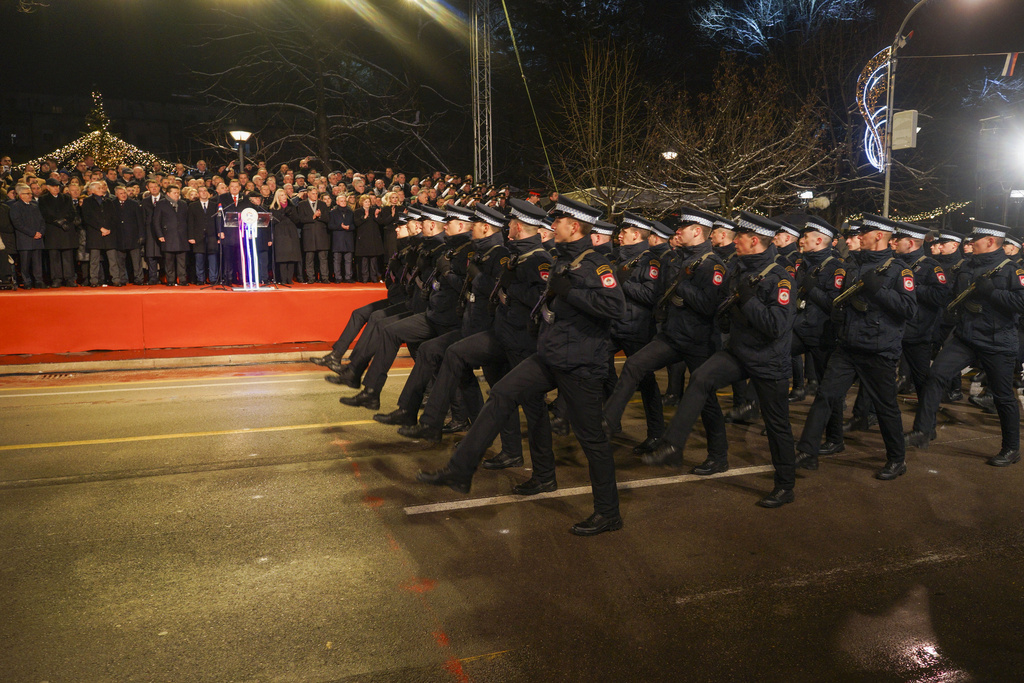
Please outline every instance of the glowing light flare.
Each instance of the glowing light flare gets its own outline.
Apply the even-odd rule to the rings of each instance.
[[[423,10],[433,20],[454,36],[467,40],[470,32],[469,25],[469,18],[464,14],[442,0],[409,0],[410,4],[414,4]]]
[[[857,104],[866,124],[864,147],[869,163],[879,171],[884,170],[885,158],[885,131],[888,121],[888,113],[884,104],[879,107],[879,102],[887,92],[888,83],[890,46],[877,53],[867,64],[858,79],[857,90]]]

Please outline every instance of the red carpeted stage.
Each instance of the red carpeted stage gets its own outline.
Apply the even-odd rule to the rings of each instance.
[[[226,291],[191,287],[140,286],[37,290],[0,293],[0,355],[60,353],[100,350],[128,350],[256,345],[317,341],[335,341],[352,310],[385,296],[384,285],[295,285],[291,288],[264,288],[259,291]]]

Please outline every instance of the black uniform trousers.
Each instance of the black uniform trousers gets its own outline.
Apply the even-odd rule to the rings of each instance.
[[[875,410],[889,463],[902,463],[905,459],[905,449],[901,414],[897,402],[897,370],[898,360],[886,358],[874,353],[851,351],[840,345],[831,356],[804,426],[798,447],[801,452],[818,456],[823,431],[837,405],[841,406],[855,378],[860,380],[859,393],[865,396]]]
[[[479,386],[472,372],[473,367],[481,367],[488,382],[492,388],[514,367],[531,353],[505,348],[490,330],[460,340],[447,348],[420,422],[436,428],[441,426],[447,411],[458,391],[462,394],[467,413],[476,420],[481,410],[475,410],[474,402],[479,394]],[[528,422],[531,458],[553,459],[549,416],[543,401],[543,393],[523,397],[521,403]],[[500,429],[502,451],[517,457],[522,457],[522,443],[518,407],[514,407]],[[422,353],[431,342],[420,347]],[[476,392],[471,391],[475,384]]]
[[[794,360],[802,363],[804,354],[809,355],[816,377],[820,378],[824,376],[832,349],[827,349],[820,346],[808,346],[794,333],[792,337],[791,347]],[[826,440],[839,443],[843,443],[843,433],[842,429],[843,417],[843,402],[839,401],[833,407],[832,413],[824,429]],[[794,387],[798,386],[794,380]]]
[[[685,362],[677,362],[668,366],[668,380],[665,394],[679,397],[683,394],[684,378],[687,368]]]
[[[521,362],[491,389],[489,398],[470,430],[456,448],[449,465],[458,477],[471,478],[486,451],[518,403],[557,388],[560,395],[565,395],[568,420],[588,460],[595,511],[606,517],[618,517],[619,511],[614,462],[611,446],[602,428],[600,407],[603,399],[603,377],[582,378],[571,372],[550,367],[536,353]],[[554,479],[554,457],[532,451],[533,477],[547,482]]]
[[[370,316],[350,355],[350,368],[360,377],[370,364],[380,345],[384,328],[412,315],[408,310],[397,310],[397,304],[393,312],[391,307],[373,312]]]
[[[903,342],[903,360],[913,382],[916,394],[920,402],[927,379],[932,358],[932,345],[931,341],[915,342]]]
[[[649,370],[639,378],[638,385],[634,385],[633,390],[639,385],[644,411],[648,438],[660,439],[665,432],[665,425],[660,390],[656,379],[653,370]],[[625,352],[627,360],[645,348],[647,344],[636,341],[620,340],[612,337],[613,352],[609,359],[608,375],[605,381],[605,395],[610,397],[618,385],[614,357],[618,349]],[[614,424],[619,425],[617,420]]]
[[[441,328],[430,322],[425,312],[403,318],[381,328],[380,340],[363,382],[364,387],[379,394],[386,383],[388,373],[396,357],[402,343],[409,345],[422,343],[452,330],[448,328]]]
[[[709,400],[715,396],[715,392],[722,387],[748,379],[756,394],[767,433],[772,462],[775,470],[774,479],[776,488],[791,490],[795,485],[795,460],[794,441],[789,420],[789,379],[769,380],[752,377],[744,366],[727,350],[717,352],[691,374],[691,379],[680,401],[679,407],[668,428],[665,438],[668,442],[680,448],[684,448],[697,417],[705,410]],[[717,452],[711,453],[711,441],[709,436],[709,457],[718,458]]]
[[[462,340],[461,329],[456,329],[423,342],[416,351],[415,364],[405,384],[398,400],[398,406],[413,414],[418,413],[425,395],[431,383],[438,375],[449,348]],[[464,398],[467,410],[472,417],[482,408],[483,401],[472,365],[463,365],[461,374],[451,386],[453,390],[457,388],[465,392]],[[446,413],[454,393],[446,393],[445,412]],[[436,381],[431,396],[438,390]],[[439,421],[436,426],[442,426]],[[444,415],[440,417],[443,422]]]
[[[1002,438],[1001,449],[1018,449],[1020,440],[1019,407],[1013,391],[1013,381],[1017,366],[1016,354],[1012,352],[996,353],[977,351],[960,339],[951,336],[933,361],[914,423],[914,430],[928,432],[935,429],[937,415],[943,392],[947,389],[951,377],[958,377],[964,367],[976,363],[985,371],[988,383],[987,390],[993,397],[1000,423]]]
[[[332,347],[332,351],[338,356],[343,355],[348,349],[352,342],[363,328],[369,321],[372,314],[395,305],[386,298],[371,303],[354,310],[341,334]]]

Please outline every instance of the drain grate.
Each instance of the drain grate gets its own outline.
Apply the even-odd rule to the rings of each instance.
[[[50,380],[59,379],[63,379],[70,378],[76,376],[72,373],[51,373],[45,374],[39,376],[40,379]]]

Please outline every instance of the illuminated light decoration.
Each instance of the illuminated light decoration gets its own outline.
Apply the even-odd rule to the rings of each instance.
[[[259,214],[254,208],[246,208],[240,214],[238,223],[239,239],[241,255],[242,290],[254,290],[259,289],[259,274],[257,244],[257,238]]]
[[[29,161],[15,168],[22,170],[31,163],[37,170],[42,162],[50,160],[56,161],[58,168],[71,168],[88,156],[92,156],[98,168],[108,168],[122,163],[131,166],[139,165],[149,168],[155,161],[169,169],[173,169],[174,163],[159,158],[155,155],[144,151],[122,140],[108,130],[111,122],[106,115],[101,94],[97,92],[92,92],[93,108],[85,119],[89,132],[76,140],[46,155]]]
[[[893,218],[904,222],[913,223],[921,221],[936,219],[946,214],[960,210],[972,204],[974,201],[965,201],[963,202],[956,202],[925,212],[917,214],[905,216],[894,215]],[[847,221],[862,220],[863,214],[854,214],[847,217]]]
[[[864,147],[869,163],[880,172],[885,168],[885,138],[888,119],[885,102],[888,85],[891,45],[877,53],[867,64],[857,80],[857,105],[866,123]]]

